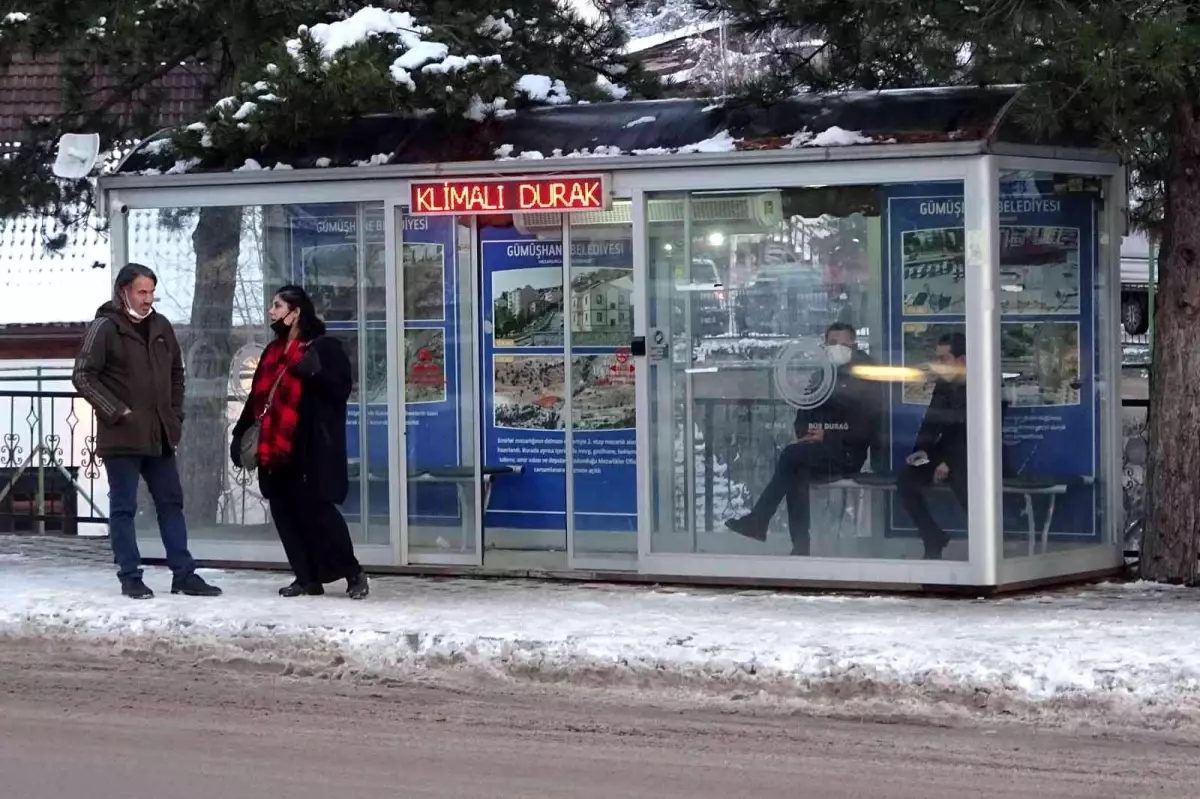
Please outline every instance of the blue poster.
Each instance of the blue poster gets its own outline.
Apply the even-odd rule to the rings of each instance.
[[[1056,194],[1052,185],[1023,180],[1002,184],[1000,203],[1000,340],[1003,400],[1003,451],[1005,475],[1042,479],[1096,477],[1099,409],[1095,381],[1099,358],[1095,342],[1094,301],[1097,269],[1096,202],[1089,196]],[[965,253],[962,186],[958,183],[899,186],[891,188],[884,222],[889,284],[885,346],[893,365],[922,368],[931,360],[937,339],[945,333],[965,332]],[[892,385],[890,469],[901,471],[912,448],[932,392],[932,383],[910,382]],[[1077,484],[1056,502],[1051,528],[1052,537],[1099,541],[1095,486]],[[931,492],[928,505],[945,530],[965,535],[966,515],[948,492]],[[1025,507],[1006,498],[1005,527],[1008,536],[1027,535]],[[888,534],[915,535],[912,522],[893,496]],[[1049,510],[1043,497],[1034,506],[1039,531]]]
[[[566,324],[571,326],[574,511],[576,530],[636,531],[635,365],[627,347],[632,337],[632,241],[627,238],[575,240],[571,246],[572,273],[570,297],[563,297],[563,249],[561,241],[540,240],[507,228],[481,228],[483,364],[482,430],[486,465],[523,465],[523,475],[497,481],[487,517],[489,525],[520,529],[566,529]]]
[[[341,338],[354,367],[355,384],[348,411],[347,444],[352,476],[368,476],[371,514],[387,516],[388,443],[387,378],[385,223],[383,209],[343,205],[288,206],[292,279],[307,287],[332,334]],[[408,464],[411,470],[432,466],[457,466],[463,461],[458,386],[460,321],[458,304],[455,235],[452,218],[405,217],[401,260],[404,271],[404,362]],[[411,485],[409,490],[410,520],[458,525],[459,507],[452,485]],[[365,397],[369,427],[365,459],[360,448],[361,403]],[[353,484],[344,511],[353,518],[359,515],[360,494]],[[359,288],[366,306],[366,316],[360,326]],[[360,344],[361,328],[365,328],[365,354]],[[359,282],[360,243],[363,268]]]

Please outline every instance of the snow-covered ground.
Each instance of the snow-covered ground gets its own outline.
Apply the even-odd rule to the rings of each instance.
[[[136,603],[119,596],[108,564],[46,556],[0,538],[0,635],[83,635],[137,649],[175,645],[200,657],[288,662],[297,672],[336,675],[360,673],[400,677],[474,674],[508,680],[560,681],[667,694],[678,693],[840,714],[1000,715],[1057,722],[1181,726],[1200,722],[1200,593],[1138,584],[1101,586],[1043,596],[987,601],[801,595],[770,592],[571,585],[545,583],[377,578],[369,601],[353,604],[334,586],[326,597],[285,600],[275,595],[285,575],[242,572],[206,573],[227,590],[221,599],[201,600],[167,596],[169,577],[161,568],[149,571],[148,582],[161,593],[154,601]]]

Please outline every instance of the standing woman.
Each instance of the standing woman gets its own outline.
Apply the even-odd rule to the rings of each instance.
[[[275,338],[263,352],[253,378],[251,394],[234,429],[231,456],[236,466],[241,467],[241,439],[257,420],[261,420],[257,453],[260,485],[296,580],[278,592],[285,597],[324,594],[324,585],[345,578],[351,599],[365,599],[369,591],[367,578],[356,558],[346,522],[336,506],[345,501],[349,487],[346,446],[347,402],[352,390],[351,364],[338,339],[325,335],[325,325],[316,313],[311,297],[300,286],[288,285],[276,293],[269,314]]]

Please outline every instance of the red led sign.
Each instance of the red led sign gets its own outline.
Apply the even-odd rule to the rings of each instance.
[[[609,207],[604,177],[598,176],[574,176],[576,177],[499,180],[457,180],[433,182],[415,182],[411,184],[410,210],[415,215],[459,214],[465,215],[504,213],[602,211]]]

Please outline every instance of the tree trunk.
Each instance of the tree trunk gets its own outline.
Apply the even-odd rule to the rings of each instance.
[[[1200,122],[1191,106],[1178,108],[1174,115],[1168,157],[1165,218],[1152,366],[1148,431],[1149,449],[1146,488],[1147,516],[1141,551],[1141,571],[1144,578],[1162,582],[1195,584],[1200,546]]]
[[[195,280],[190,328],[181,342],[187,374],[184,429],[179,456],[181,478],[187,500],[187,517],[192,527],[216,524],[228,456],[228,395],[231,360],[235,349],[233,338],[233,311],[236,291],[243,208],[235,207],[202,208],[192,239],[196,261]]]

